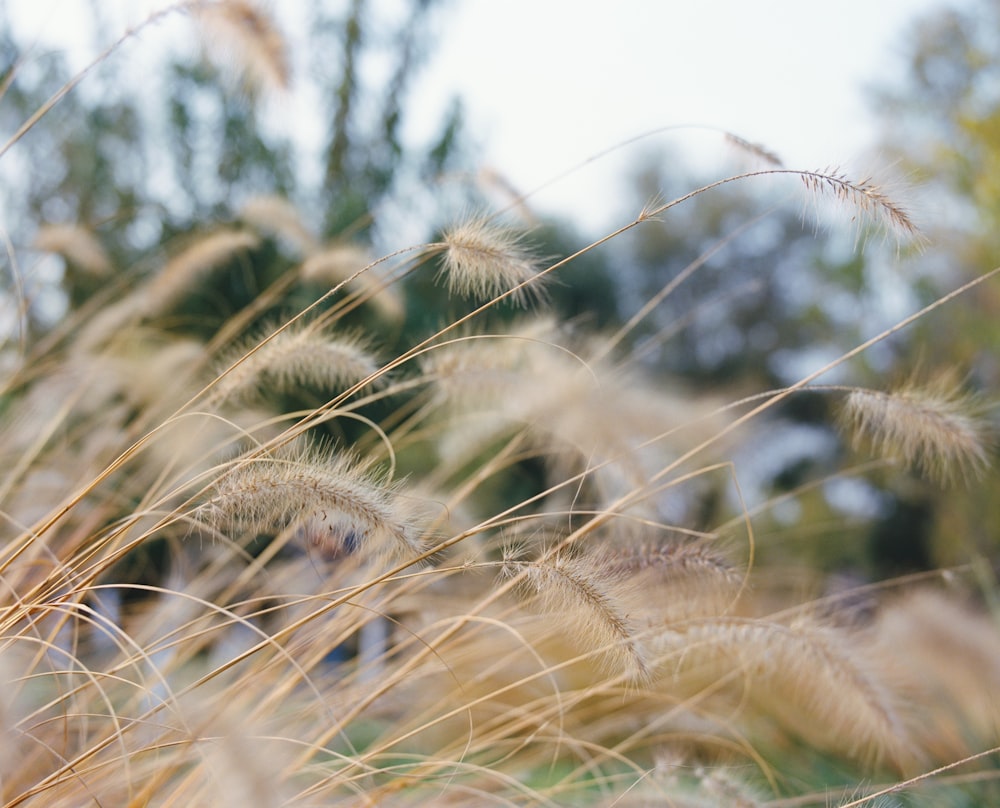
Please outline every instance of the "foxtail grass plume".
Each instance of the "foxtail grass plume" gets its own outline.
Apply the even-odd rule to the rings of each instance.
[[[291,70],[287,43],[274,21],[258,5],[247,0],[222,0],[201,7],[196,14],[205,29],[206,51],[214,62],[229,62],[229,66],[241,79],[244,89],[253,95],[272,89],[285,90],[290,86]]]
[[[291,202],[281,197],[270,195],[262,195],[249,198],[238,211],[239,218],[263,233],[281,238],[303,255],[313,252],[319,246],[316,239],[304,222],[299,212]]]
[[[641,627],[667,626],[689,620],[716,616],[725,612],[733,606],[744,574],[722,556],[712,542],[696,539],[685,539],[661,542],[612,542],[597,552],[595,562],[601,569],[623,581],[622,598],[635,624]]]
[[[512,230],[494,224],[485,219],[474,219],[445,231],[443,238],[442,274],[446,279],[449,292],[479,300],[488,300],[508,292],[514,303],[521,305],[544,299],[544,279],[538,276],[539,269],[537,261],[525,247],[521,237]]]
[[[674,677],[696,691],[730,677],[730,686],[739,702],[749,700],[763,714],[787,727],[814,746],[837,751],[873,763],[885,763],[897,768],[912,764],[915,752],[907,726],[905,705],[884,680],[879,663],[856,652],[853,636],[847,631],[836,630],[803,617],[791,625],[760,619],[718,617],[694,622],[679,632],[667,631],[650,643],[666,660],[675,659]]]
[[[32,245],[39,250],[61,255],[70,263],[78,267],[88,274],[98,277],[105,276],[110,272],[111,264],[106,252],[100,242],[91,231],[79,225],[65,224],[47,224],[39,228]]]
[[[859,389],[849,393],[843,409],[842,420],[854,434],[856,446],[864,436],[871,440],[876,452],[899,460],[942,482],[947,482],[957,473],[980,472],[987,464],[985,424],[974,415],[972,402],[948,381],[942,380],[924,387],[908,385],[893,393]]]
[[[993,745],[1000,720],[1000,708],[996,696],[1000,681],[1000,634],[994,614],[978,605],[959,587],[957,592],[927,586],[899,594],[880,608],[874,624],[870,647],[862,651],[882,661],[896,686],[922,707],[919,715],[911,716],[911,730],[934,761],[944,763],[957,760]]]
[[[895,234],[900,237],[910,238],[918,236],[919,232],[908,211],[892,198],[870,177],[860,180],[854,180],[837,170],[828,168],[823,170],[796,172],[804,184],[809,190],[818,194],[830,194],[840,201],[849,205],[867,216],[875,224],[891,234]]]
[[[399,556],[416,555],[422,548],[416,527],[399,503],[397,487],[386,484],[370,471],[365,471],[350,457],[312,450],[289,451],[282,457],[266,456],[236,461],[217,480],[207,501],[197,509],[196,518],[216,529],[230,528],[260,533],[275,533],[294,526],[325,526],[324,540],[334,552],[349,552],[360,546],[376,553],[384,548]]]
[[[726,132],[724,136],[727,143],[735,149],[771,167],[779,168],[783,166],[783,162],[777,154],[762,144],[750,141],[740,136],[730,132]]]
[[[222,229],[201,238],[170,259],[160,272],[143,288],[144,308],[148,314],[166,310],[191,290],[204,275],[241,251],[255,248],[260,242],[258,235],[242,230]]]
[[[578,640],[581,647],[599,650],[600,659],[613,671],[623,670],[638,681],[650,678],[650,670],[644,650],[615,590],[622,576],[615,571],[604,570],[593,558],[556,555],[534,561],[521,561],[509,558],[504,561],[504,574],[509,577],[521,575],[524,585],[538,596],[544,612],[559,616],[567,631]]]
[[[220,363],[220,370],[224,370],[241,360],[230,372],[218,379],[212,390],[212,401],[243,401],[257,396],[264,390],[287,394],[303,386],[316,387],[335,392],[375,375],[379,365],[360,337],[328,335],[314,325],[286,330],[255,348],[259,341],[237,349]]]

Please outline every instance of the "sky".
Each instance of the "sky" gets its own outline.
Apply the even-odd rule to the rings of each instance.
[[[722,164],[732,156],[718,130],[726,130],[775,151],[789,167],[807,169],[838,167],[860,174],[878,173],[878,156],[870,153],[876,138],[876,119],[864,91],[901,75],[906,32],[915,17],[945,6],[948,0],[499,0],[442,0],[429,60],[418,80],[410,108],[415,139],[437,132],[452,96],[461,96],[467,115],[467,132],[479,147],[480,165],[523,193],[569,171],[573,172],[532,197],[534,208],[563,216],[590,230],[619,224],[626,205],[624,189],[630,168],[646,150],[659,147],[700,166]],[[138,22],[165,0],[36,0],[14,4],[23,23],[51,42],[70,42],[95,8],[118,26]],[[663,127],[671,128],[572,170],[610,148]],[[154,30],[126,58],[133,59],[162,39]],[[269,5],[282,17],[301,4],[272,0]],[[376,6],[405,10],[406,0],[374,0]],[[299,126],[294,115],[281,114],[289,127]],[[80,46],[93,56],[93,42]]]
[[[485,165],[524,192],[611,147],[661,127],[700,125],[728,131],[774,150],[790,168],[814,169],[835,166],[864,173],[877,169],[878,156],[871,154],[877,126],[865,89],[902,75],[905,34],[915,17],[949,5],[943,0],[753,0],[575,0],[569,3],[552,0],[452,0],[442,18],[437,46],[421,82],[432,107],[453,92],[465,99],[470,131],[483,148]],[[662,144],[698,160],[726,159],[723,139],[711,129],[676,129],[624,148],[538,194],[536,204],[597,226],[613,216],[615,190],[643,148]]]

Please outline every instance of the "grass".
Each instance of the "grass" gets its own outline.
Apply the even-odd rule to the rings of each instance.
[[[565,259],[533,258],[519,234],[492,216],[457,223],[438,241],[370,261],[354,244],[322,244],[286,201],[258,199],[241,222],[195,236],[151,274],[77,309],[56,329],[28,343],[4,381],[0,445],[6,540],[0,548],[0,731],[6,736],[0,783],[3,805],[595,805],[761,806],[943,804],[919,801],[994,795],[1000,640],[992,617],[968,603],[952,572],[794,602],[755,563],[755,519],[747,506],[716,526],[694,526],[682,516],[708,490],[741,494],[732,446],[786,399],[806,389],[844,398],[848,421],[883,451],[944,476],[985,464],[988,438],[971,402],[937,382],[887,392],[818,385],[829,365],[786,387],[730,401],[681,394],[642,374],[627,351],[629,325],[613,335],[584,333],[544,313],[550,279],[571,283],[574,258],[663,217],[696,196],[765,176],[799,179],[807,196],[829,195],[905,237],[914,229],[906,212],[868,179],[775,167],[725,178],[642,210],[632,222]],[[188,302],[260,259],[265,245],[287,254],[289,271],[198,339],[176,328]],[[405,308],[408,276],[436,277],[441,301],[469,297],[464,314],[386,356],[378,345]],[[79,228],[43,231],[38,246],[113,272],[92,233]],[[994,269],[837,359],[837,366],[993,276]],[[311,303],[261,329],[260,321],[321,279],[330,287]],[[238,2],[213,22],[261,32],[256,10]],[[487,315],[510,303],[530,308],[503,326]],[[867,618],[849,606],[861,595],[877,600]]]

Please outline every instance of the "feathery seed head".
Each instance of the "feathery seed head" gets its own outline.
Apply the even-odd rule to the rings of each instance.
[[[980,472],[987,463],[985,424],[974,415],[972,402],[947,380],[943,379],[923,387],[910,384],[893,393],[859,389],[850,393],[844,405],[843,422],[854,432],[856,445],[861,436],[866,436],[872,441],[877,452],[896,458],[943,482],[949,481],[955,472]]]
[[[524,576],[524,586],[538,595],[543,611],[560,615],[566,627],[582,646],[599,650],[599,656],[611,670],[625,670],[631,676],[641,680],[648,679],[651,673],[644,649],[616,591],[622,577],[621,573],[602,568],[596,557],[574,557],[555,555],[535,561],[519,561],[509,556],[504,559],[503,571],[504,577]]]
[[[106,276],[110,270],[110,261],[103,247],[92,232],[78,225],[64,224],[48,224],[39,228],[34,240],[34,247],[42,251],[60,254],[68,261],[92,276]]]
[[[825,170],[798,172],[801,180],[809,190],[818,194],[831,194],[838,200],[850,205],[867,216],[879,227],[902,238],[911,238],[919,236],[919,231],[908,212],[869,177],[861,180],[852,180],[843,173],[834,169],[829,168]]]
[[[803,618],[791,625],[760,619],[718,617],[695,622],[678,632],[666,632],[654,642],[662,653],[675,647],[679,679],[692,675],[689,685],[695,692],[706,685],[728,677],[738,691],[737,699],[753,701],[763,712],[819,748],[834,749],[871,762],[883,760],[898,766],[913,759],[912,740],[906,726],[904,706],[898,695],[887,687],[872,659],[856,653],[852,645],[853,635]]]
[[[255,248],[261,243],[259,237],[252,233],[240,230],[222,229],[203,237],[169,260],[160,272],[142,290],[147,313],[166,310],[183,296],[201,276],[223,263],[238,252]]]
[[[291,72],[287,43],[274,22],[258,5],[247,0],[219,0],[200,9],[197,14],[206,30],[206,48],[215,61],[224,56],[232,60],[231,67],[241,78],[245,89],[252,95],[268,89],[286,90],[290,86]],[[224,54],[217,52],[220,45],[228,51]]]
[[[526,305],[533,300],[544,300],[543,278],[538,277],[538,263],[526,249],[520,236],[508,229],[495,225],[484,219],[472,219],[445,232],[443,238],[443,256],[441,273],[446,277],[449,292],[482,300],[488,300],[508,292],[516,304]]]
[[[676,540],[665,542],[613,542],[595,554],[595,563],[609,574],[618,576],[628,584],[622,586],[623,598],[635,623],[646,626],[668,626],[693,619],[710,618],[724,613],[732,606],[743,575],[708,542],[701,540]]]
[[[237,460],[215,483],[210,498],[197,509],[196,518],[215,528],[229,527],[263,533],[275,533],[290,527],[304,528],[311,536],[317,535],[317,526],[325,526],[326,539],[339,545],[351,544],[373,550],[384,546],[399,556],[416,555],[422,548],[415,526],[397,502],[397,488],[386,484],[373,474],[364,470],[350,457],[306,450],[288,452],[282,457],[263,456],[247,460]]]
[[[239,218],[264,233],[281,237],[291,244],[302,254],[306,254],[316,249],[317,245],[316,239],[305,225],[299,212],[287,199],[270,195],[252,197],[245,202],[238,212]]]
[[[732,132],[725,132],[725,138],[726,142],[741,152],[750,156],[760,161],[769,166],[779,168],[783,166],[781,158],[774,152],[762,144],[750,141]]]
[[[250,346],[236,349],[220,363],[220,371],[230,367],[239,360],[239,364],[215,383],[212,395],[212,401],[245,400],[266,389],[284,393],[305,385],[335,391],[375,375],[379,365],[365,346],[362,338],[352,336],[332,337],[314,326],[283,331],[257,348],[260,340],[253,340]]]

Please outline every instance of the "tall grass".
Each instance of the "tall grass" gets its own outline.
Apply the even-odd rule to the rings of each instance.
[[[683,516],[706,490],[741,491],[731,447],[785,399],[807,389],[845,398],[847,420],[882,449],[941,474],[981,466],[987,458],[985,429],[961,394],[934,384],[895,391],[819,388],[820,369],[790,386],[730,402],[685,394],[642,375],[624,348],[626,335],[585,334],[545,313],[547,281],[573,282],[573,258],[533,258],[519,234],[489,216],[457,223],[438,241],[371,261],[353,244],[321,245],[286,201],[260,199],[244,210],[242,226],[203,234],[101,305],[76,309],[59,328],[28,346],[4,379],[0,633],[0,793],[6,806],[649,805],[882,805],[892,792],[919,789],[924,775],[996,746],[1000,645],[995,623],[942,588],[889,583],[871,590],[791,603],[754,564],[756,536],[749,507],[718,529],[692,526]],[[790,176],[810,195],[832,194],[860,215],[907,235],[914,229],[905,211],[873,184],[840,174],[773,168],[727,178],[649,208],[582,254],[729,182]],[[268,242],[292,267],[275,285],[202,338],[176,335],[177,307],[202,293],[214,273],[240,272]],[[437,279],[440,298],[470,296],[466,313],[387,356],[379,351],[407,301],[402,279],[418,273]],[[237,28],[240,51],[277,64],[250,75],[281,82],[281,49],[248,3],[215,8],[212,24]],[[114,272],[94,235],[78,227],[40,230],[37,248],[64,252],[94,272]],[[329,287],[316,301],[261,331],[258,314],[321,281]],[[528,307],[502,328],[486,315],[509,303]],[[850,600],[890,591],[863,621]],[[836,361],[838,365],[917,318],[922,311]]]

